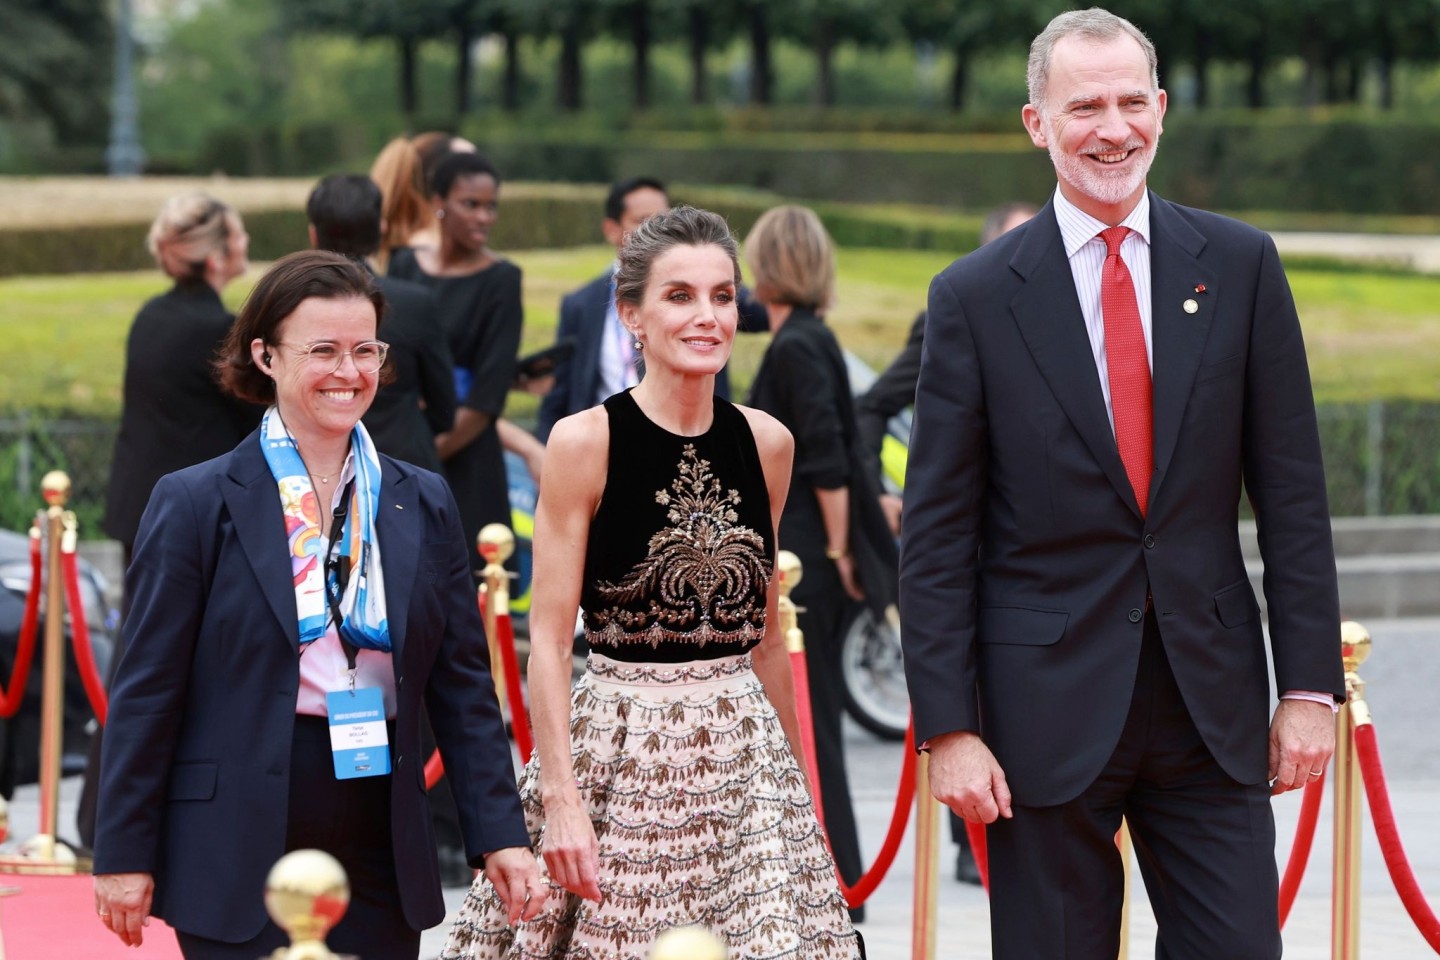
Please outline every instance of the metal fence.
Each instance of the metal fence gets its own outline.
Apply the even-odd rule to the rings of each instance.
[[[1440,402],[1375,401],[1367,403],[1324,405],[1318,410],[1332,515],[1342,516],[1440,513]],[[23,415],[0,421],[0,526],[12,529],[26,528],[41,503],[40,478],[51,469],[65,469],[73,483],[71,504],[80,521],[82,537],[99,538],[106,488],[118,423],[105,420],[49,420]]]

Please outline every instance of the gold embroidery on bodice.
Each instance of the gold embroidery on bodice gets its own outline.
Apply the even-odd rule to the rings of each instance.
[[[668,641],[704,645],[711,642],[746,643],[759,640],[765,628],[765,603],[770,573],[764,540],[758,532],[740,523],[735,507],[742,501],[737,489],[724,490],[711,472],[710,461],[698,458],[693,444],[685,444],[677,475],[669,490],[656,491],[655,502],[666,507],[668,524],[650,538],[646,557],[617,584],[601,580],[594,588],[602,602],[587,615],[587,632],[597,641],[614,645],[648,643],[657,646]]]

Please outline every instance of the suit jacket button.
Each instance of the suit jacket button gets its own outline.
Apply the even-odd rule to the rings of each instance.
[[[1146,534],[1143,539],[1143,544],[1147,549],[1155,547],[1156,539],[1152,534]]]
[[[1137,608],[1134,608],[1129,611],[1128,617],[1130,622],[1134,623],[1138,623],[1143,619],[1143,614],[1141,610]]]

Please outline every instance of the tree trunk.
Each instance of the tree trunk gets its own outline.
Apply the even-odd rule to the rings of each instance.
[[[1361,88],[1364,72],[1364,63],[1361,57],[1357,55],[1353,55],[1348,58],[1348,67],[1346,95],[1346,102],[1356,104],[1360,101]]]
[[[1389,23],[1382,22],[1378,31],[1377,67],[1378,73],[1378,91],[1380,108],[1384,110],[1392,110],[1394,105],[1394,83],[1395,43]]]
[[[815,25],[815,51],[817,59],[817,103],[822,107],[834,107],[836,97],[833,63],[834,49],[834,39],[833,24],[827,18],[820,18]]]
[[[581,39],[578,28],[572,25],[566,27],[562,33],[562,44],[559,61],[558,106],[566,112],[576,112],[582,108],[582,94],[581,90],[582,78]]]
[[[397,40],[399,56],[399,72],[401,109],[408,122],[413,120],[418,111],[417,52],[418,41],[413,36],[398,36]]]
[[[689,49],[691,72],[691,103],[699,107],[708,101],[706,62],[706,53],[709,43],[709,10],[699,2],[690,7],[688,19],[689,25]]]
[[[770,32],[765,3],[754,3],[749,6],[749,22],[752,53],[751,60],[751,104],[770,106],[773,96],[773,81],[770,42]]]
[[[963,110],[969,83],[970,65],[968,51],[964,46],[957,46],[953,52],[955,60],[951,77],[950,92],[950,109],[957,114]]]
[[[518,111],[520,104],[520,62],[519,35],[513,28],[503,33],[505,50],[502,85],[502,108],[509,112]]]
[[[475,38],[472,26],[467,25],[457,28],[457,44],[456,48],[457,64],[455,82],[455,116],[457,121],[470,113],[473,105],[472,95],[473,87],[473,47]]]
[[[634,106],[638,111],[650,108],[649,72],[649,57],[651,38],[649,12],[647,0],[637,0],[630,8],[633,55]]]
[[[1263,38],[1254,41],[1250,46],[1248,60],[1249,68],[1246,85],[1246,95],[1247,105],[1252,109],[1262,109],[1264,105],[1264,91],[1263,84],[1266,67],[1265,44]]]
[[[1195,47],[1193,59],[1193,66],[1195,82],[1195,105],[1197,109],[1205,109],[1209,104],[1209,93],[1208,72],[1211,55],[1212,41],[1208,31],[1201,29],[1195,33]]]

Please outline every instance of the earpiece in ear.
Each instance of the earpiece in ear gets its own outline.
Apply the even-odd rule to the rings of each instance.
[[[271,354],[265,351],[262,355],[262,362],[268,366],[271,362]]]

